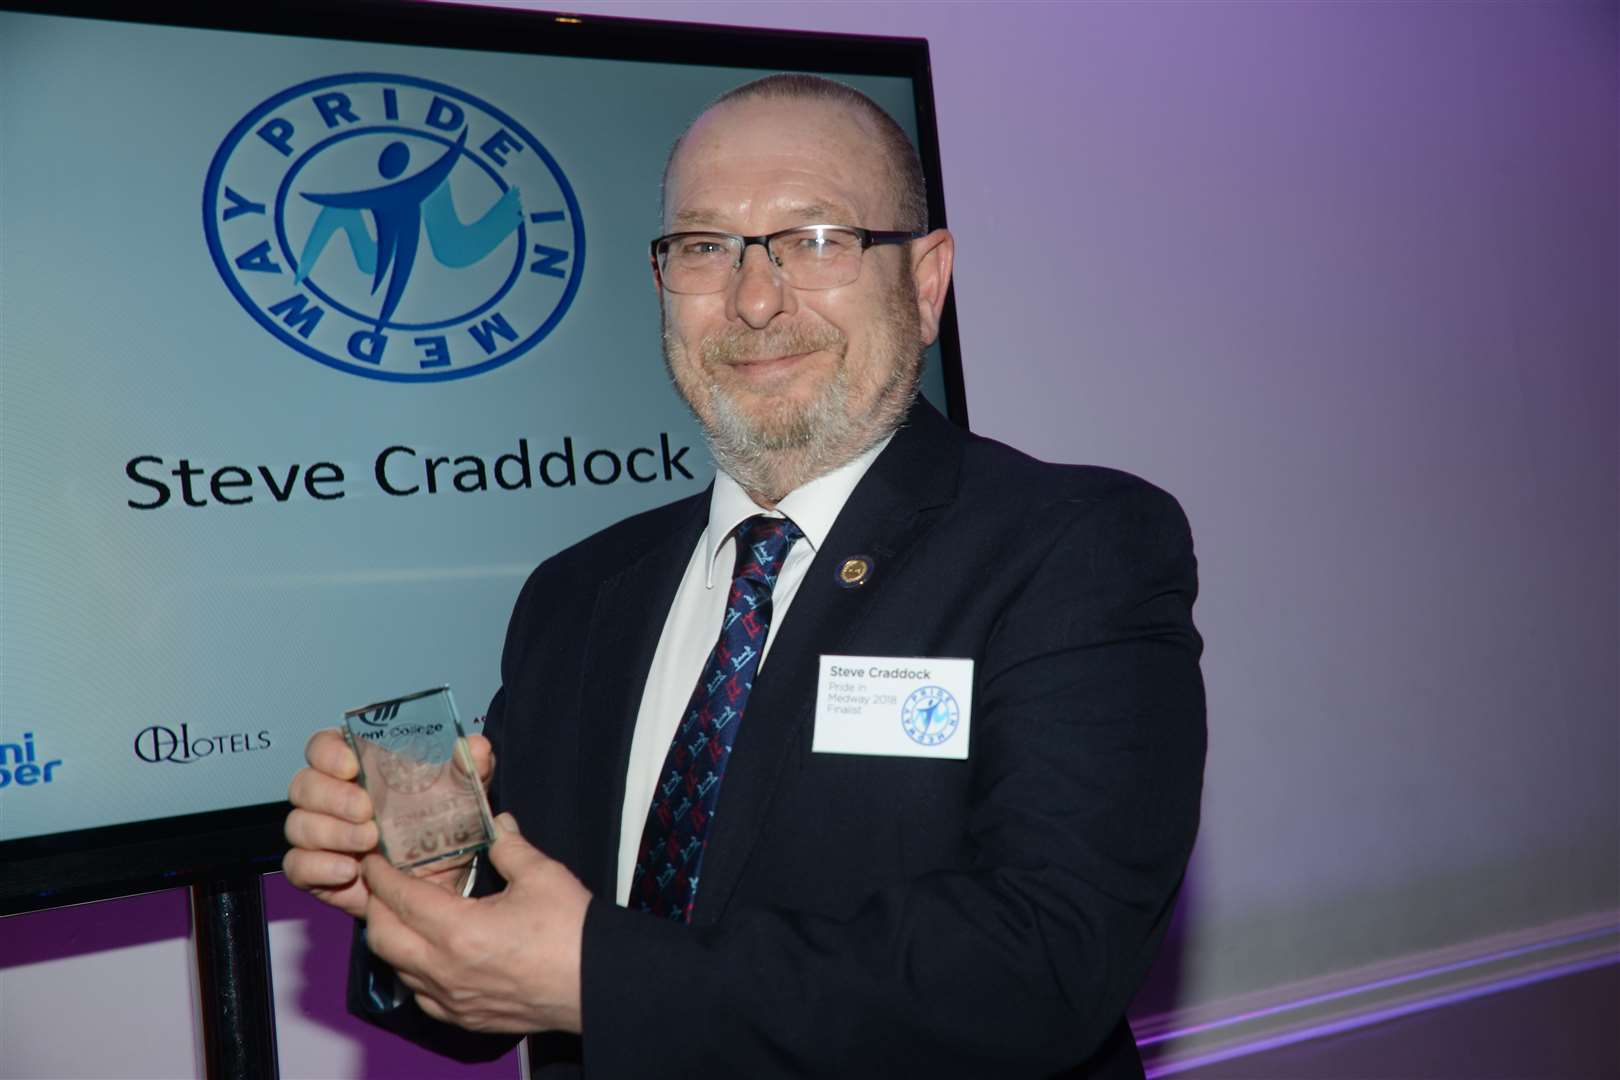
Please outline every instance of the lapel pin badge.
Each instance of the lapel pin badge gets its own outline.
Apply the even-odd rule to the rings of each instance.
[[[858,588],[865,584],[871,575],[873,568],[873,560],[867,555],[852,555],[844,560],[838,568],[836,576],[838,584],[842,587],[848,589]]]

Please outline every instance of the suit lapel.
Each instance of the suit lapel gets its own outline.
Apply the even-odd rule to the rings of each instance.
[[[646,553],[599,587],[587,630],[581,700],[588,705],[579,722],[590,729],[582,732],[579,782],[581,877],[593,892],[611,897],[616,889],[622,808],[631,741],[645,684],[664,623],[690,555],[706,523],[709,492],[693,497],[692,506],[682,525],[650,540]]]
[[[820,655],[842,653],[914,545],[937,518],[936,509],[954,500],[963,435],[920,398],[909,419],[857,485],[812,564],[771,644],[763,670],[757,675],[728,769],[704,859],[693,915],[694,924],[717,922],[733,894],[756,841],[777,782],[814,711]],[[855,590],[838,586],[835,575],[842,562],[852,554],[870,555],[875,565],[868,583]]]

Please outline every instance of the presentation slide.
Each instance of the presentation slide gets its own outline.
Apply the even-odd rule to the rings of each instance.
[[[356,705],[447,683],[474,726],[496,688],[505,623],[521,583],[538,561],[623,516],[703,489],[714,469],[693,421],[668,384],[659,348],[659,308],[646,248],[659,229],[658,182],[671,141],[710,98],[763,72],[749,68],[472,51],[0,12],[0,841],[282,800],[309,735]],[[906,77],[847,77],[914,131],[913,87]],[[925,393],[944,403],[939,364],[931,357]]]

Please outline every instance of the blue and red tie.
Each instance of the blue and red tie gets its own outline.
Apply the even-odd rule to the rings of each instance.
[[[745,521],[737,529],[737,561],[721,629],[668,750],[641,839],[628,906],[683,922],[689,922],[711,823],[722,782],[765,643],[772,610],[771,591],[792,544],[804,534],[790,520],[759,515]]]

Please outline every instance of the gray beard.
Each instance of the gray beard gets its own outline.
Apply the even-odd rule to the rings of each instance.
[[[750,418],[724,389],[711,379],[707,385],[710,417],[702,416],[674,378],[677,357],[684,348],[665,323],[663,333],[664,356],[673,381],[699,423],[716,464],[754,498],[773,505],[790,492],[860,456],[898,428],[915,398],[920,382],[922,354],[914,290],[902,288],[891,298],[889,322],[873,344],[888,356],[887,375],[866,415],[850,416],[851,390],[847,368],[841,367],[813,401],[795,412],[774,418],[777,423],[762,423]],[[699,346],[705,365],[763,355],[830,350],[842,355],[848,341],[831,328],[823,337],[790,333],[768,336],[769,331],[732,332],[704,340]]]
[[[716,463],[748,492],[773,504],[786,494],[842,466],[876,445],[897,427],[916,394],[919,362],[895,366],[883,387],[872,415],[856,420],[847,415],[848,377],[842,369],[810,405],[800,411],[786,428],[772,432],[760,431],[721,388],[709,384],[711,418],[703,424],[705,437]]]

